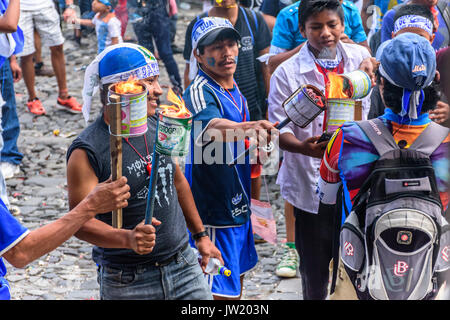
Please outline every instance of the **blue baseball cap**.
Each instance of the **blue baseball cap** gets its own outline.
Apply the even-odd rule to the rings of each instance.
[[[217,17],[205,17],[198,20],[194,25],[192,31],[192,48],[195,49],[200,45],[209,45],[215,42],[216,39],[221,35],[225,36],[226,38],[230,38],[240,40],[241,36],[228,19]]]
[[[193,27],[191,36],[192,46],[192,50],[189,63],[190,67],[189,72],[189,79],[193,80],[197,73],[198,69],[197,62],[194,56],[194,50],[196,50],[199,45],[205,46],[214,43],[220,36],[224,39],[234,39],[238,41],[241,37],[238,31],[234,27],[228,19],[217,17],[204,17],[196,22]]]
[[[381,75],[394,85],[403,88],[402,111],[401,116],[408,114],[409,118],[415,119],[420,112],[424,98],[424,94],[422,89],[430,85],[435,76],[436,70],[436,56],[435,51],[428,40],[423,37],[413,33],[406,33],[398,35],[394,38],[383,43],[379,48],[377,52],[376,57],[380,64],[379,71]]]

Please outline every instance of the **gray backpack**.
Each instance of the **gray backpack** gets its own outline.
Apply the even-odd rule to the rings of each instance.
[[[443,210],[436,183],[435,173],[429,157],[449,134],[449,130],[432,122],[408,149],[402,149],[395,142],[391,134],[380,119],[356,122],[369,138],[380,155],[371,174],[366,180],[355,198],[352,209],[341,229],[340,236],[340,255],[345,268],[355,288],[359,299],[394,300],[419,300],[433,298],[437,291],[437,272],[442,272],[450,268],[450,235],[449,226],[443,215]]]

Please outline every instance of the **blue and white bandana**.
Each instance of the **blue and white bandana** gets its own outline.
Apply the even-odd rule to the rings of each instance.
[[[433,22],[426,18],[422,16],[414,15],[406,15],[400,17],[395,21],[394,26],[394,33],[396,33],[402,29],[411,27],[423,29],[424,30],[431,35],[433,34]]]
[[[233,26],[229,20],[224,18],[216,17],[205,17],[200,19],[194,24],[191,36],[192,46],[192,50],[190,60],[189,79],[192,80],[194,79],[198,71],[197,62],[194,56],[194,52],[197,48],[198,43],[208,34],[213,31],[219,29],[231,29],[235,30]]]
[[[119,82],[128,80],[132,75],[138,79],[145,79],[152,76],[159,75],[159,67],[156,59],[151,52],[142,46],[130,43],[121,43],[108,47],[95,58],[86,69],[84,81],[83,93],[83,106],[82,110],[86,123],[88,122],[92,100],[100,85]]]

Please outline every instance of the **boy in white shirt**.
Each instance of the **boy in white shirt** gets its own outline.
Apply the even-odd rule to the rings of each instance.
[[[323,131],[324,114],[322,113],[305,128],[296,127],[292,122],[280,130],[280,146],[284,151],[284,158],[277,179],[283,198],[294,206],[295,224],[295,244],[300,257],[300,270],[304,299],[326,299],[327,289],[329,274],[329,264],[332,254],[332,225],[334,216],[318,216],[319,197],[316,193],[320,164],[327,142],[316,143]],[[271,78],[268,102],[269,122],[283,121],[287,117],[281,105],[294,91],[304,84],[314,85],[324,93],[328,72],[344,73],[356,70],[364,59],[370,57],[368,50],[360,45],[344,43],[339,40],[344,28],[344,13],[338,0],[312,0],[301,2],[299,10],[299,27],[302,34],[308,40],[298,53],[284,62],[276,69]],[[367,119],[370,100],[366,97],[363,101],[363,119]],[[321,59],[325,52],[328,59]]]
[[[108,46],[116,44],[123,42],[121,34],[121,22],[116,16],[109,0],[94,0],[92,3],[92,11],[96,12],[96,14],[92,20],[86,19],[77,19],[79,18],[72,19],[72,23],[76,24],[75,23],[86,26],[95,27],[97,37],[98,49],[98,54],[100,53]]]

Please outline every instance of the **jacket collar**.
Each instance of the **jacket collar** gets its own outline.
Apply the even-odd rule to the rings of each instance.
[[[308,40],[301,49],[297,55],[296,59],[297,65],[301,66],[299,69],[300,75],[311,71],[316,68],[312,53],[311,53],[307,46]],[[352,50],[346,50],[345,46],[340,40],[337,44],[337,48],[341,53],[344,60],[344,66],[347,60],[348,61],[354,58]]]

